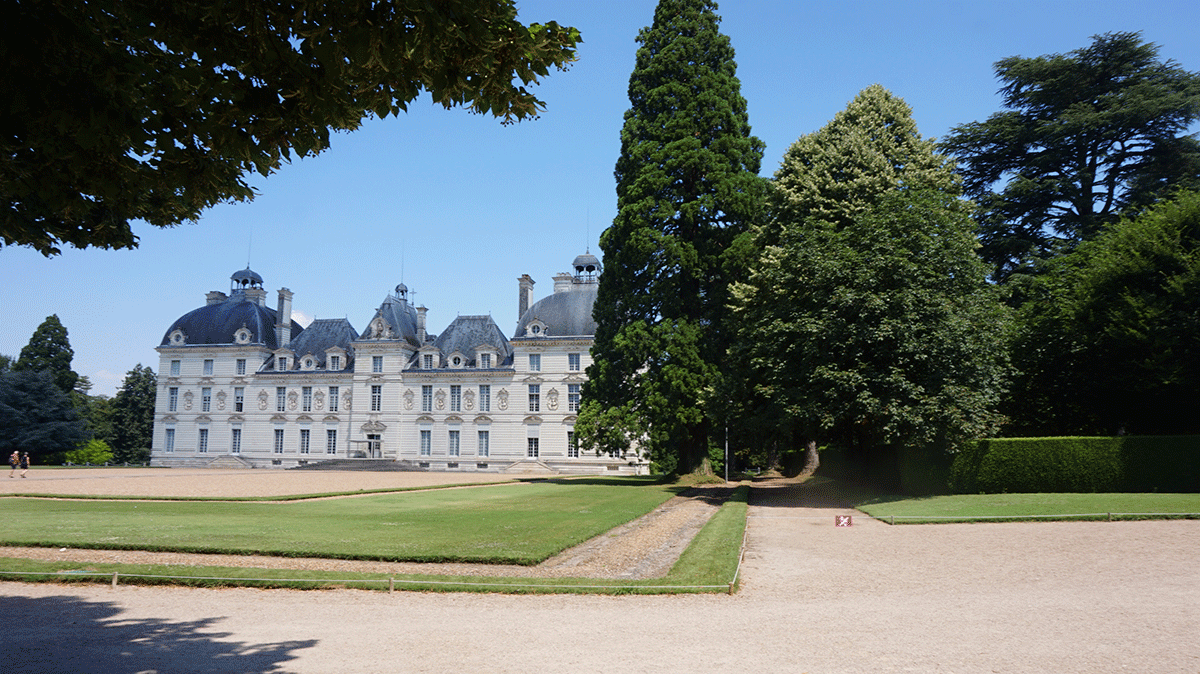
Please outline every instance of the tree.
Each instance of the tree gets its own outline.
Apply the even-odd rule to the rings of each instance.
[[[108,463],[114,460],[114,455],[107,443],[97,439],[93,439],[81,444],[77,449],[66,452],[64,459],[68,462],[74,464],[86,464],[99,465]]]
[[[736,336],[729,359],[740,366],[743,395],[737,404],[756,413],[778,415],[774,427],[789,429],[813,456],[817,442],[834,442],[852,447],[936,445],[952,449],[966,439],[995,432],[999,419],[995,411],[1006,370],[1001,337],[1005,323],[1001,306],[984,279],[984,268],[975,253],[974,227],[949,160],[935,153],[933,143],[920,137],[907,104],[877,85],[865,89],[825,127],[793,143],[775,177],[770,225],[754,235],[761,251],[747,279],[733,287]]]
[[[7,456],[13,451],[27,451],[41,463],[46,463],[57,455],[71,450],[88,438],[84,423],[79,417],[67,394],[56,385],[49,371],[10,371],[0,373],[0,453]]]
[[[329,147],[329,130],[352,131],[368,116],[398,115],[425,90],[443,107],[463,106],[511,121],[535,116],[545,105],[525,88],[573,60],[579,31],[553,23],[521,25],[513,0],[440,0],[436,2],[357,0],[329,3],[315,0],[257,1],[52,0],[0,3],[0,56],[7,73],[0,87],[0,123],[6,131],[0,142],[0,242],[31,247],[48,256],[60,253],[60,245],[130,248],[138,246],[128,222],[137,218],[160,228],[195,220],[204,209],[221,202],[250,200],[254,193],[245,180],[251,172],[267,176],[294,155],[312,156]]]
[[[1034,283],[1019,315],[1021,329],[1013,352],[1021,374],[1008,405],[1014,421],[1012,434],[1149,434],[1200,433],[1196,410],[1200,408],[1200,311],[1195,300],[1200,294],[1200,192],[1185,192],[1132,218],[1121,219],[1092,241],[1080,245],[1074,252],[1052,261]]]
[[[631,439],[639,443],[662,472],[686,472],[698,467],[709,452],[710,414],[704,400],[717,381],[727,342],[725,327],[728,276],[725,253],[733,239],[760,213],[764,187],[757,175],[764,144],[751,134],[729,38],[720,33],[715,3],[705,0],[660,0],[652,25],[638,33],[639,48],[629,87],[630,104],[621,134],[622,150],[616,166],[618,216],[600,238],[606,264],[595,305],[596,338],[578,426],[582,441],[610,450],[623,450]]]
[[[1195,135],[1182,135],[1200,116],[1200,75],[1158,58],[1158,46],[1143,42],[1139,33],[1112,33],[1095,36],[1090,46],[1072,52],[1031,58],[1011,57],[995,63],[1006,111],[954,128],[940,147],[961,159],[967,194],[978,201],[981,211],[983,258],[994,266],[993,277],[1000,280],[1099,234],[1125,210],[1145,207],[1177,187],[1200,187],[1200,144]]]
[[[119,462],[140,462],[149,460],[153,429],[157,379],[153,370],[139,363],[127,373],[121,388],[116,395],[112,404],[113,410],[115,443],[113,447],[115,460]]]
[[[51,315],[36,329],[27,345],[21,349],[20,355],[13,369],[17,371],[44,371],[49,373],[54,383],[67,396],[73,393],[80,376],[71,369],[73,351],[69,342],[67,331],[56,315]]]

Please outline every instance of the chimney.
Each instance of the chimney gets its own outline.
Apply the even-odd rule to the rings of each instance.
[[[293,294],[288,288],[281,288],[278,292],[278,302],[276,331],[277,343],[279,348],[285,348],[289,346],[291,334],[291,324],[292,300]]]
[[[250,301],[261,306],[265,306],[267,294],[264,288],[260,287],[249,287],[244,290],[244,294],[248,301]]]
[[[554,276],[554,285],[553,292],[557,294],[563,292],[570,290],[573,283],[574,278],[570,273],[560,272]]]
[[[206,305],[222,304],[227,299],[227,295],[223,292],[219,291],[212,291],[206,294]]]
[[[518,321],[527,311],[531,303],[533,289],[535,282],[527,273],[518,278],[519,284],[519,300]]]
[[[417,334],[418,346],[424,345],[426,340],[426,320],[427,308],[423,306],[417,308]]]

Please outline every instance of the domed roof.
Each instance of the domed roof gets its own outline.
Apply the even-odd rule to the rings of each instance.
[[[592,310],[597,296],[598,284],[594,283],[572,284],[569,290],[552,294],[531,305],[520,318],[514,338],[544,337],[595,336],[596,324],[592,316]]]
[[[176,346],[214,344],[261,344],[272,350],[278,348],[275,331],[276,311],[249,300],[244,294],[238,293],[222,302],[207,305],[194,310],[177,319],[166,332],[160,346]],[[292,320],[291,325],[291,338],[295,339],[304,329]],[[246,329],[245,338],[239,341],[238,334],[242,328]],[[179,338],[172,338],[179,330]]]

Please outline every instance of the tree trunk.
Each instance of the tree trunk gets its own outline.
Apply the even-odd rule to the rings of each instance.
[[[817,441],[809,439],[806,445],[804,465],[799,477],[811,477],[816,471],[819,466],[819,454],[817,450]]]

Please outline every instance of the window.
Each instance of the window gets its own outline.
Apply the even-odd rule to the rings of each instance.
[[[382,392],[381,394],[382,386],[380,385],[371,385],[371,411],[381,411],[382,403]]]
[[[174,452],[175,438],[175,428],[167,428],[165,431],[164,450],[169,453]]]
[[[234,412],[244,412],[244,387],[235,387],[234,392]]]
[[[372,373],[383,373],[383,356],[372,356]]]
[[[578,412],[580,405],[580,396],[581,384],[568,384],[568,412]]]
[[[274,430],[274,453],[281,454],[284,452],[284,429],[278,428]]]
[[[198,435],[198,442],[197,449],[199,453],[208,453],[208,438],[209,430],[206,428],[200,428]]]
[[[213,359],[205,359],[203,362],[203,376],[212,376],[213,372]]]
[[[286,387],[276,387],[276,408],[277,412],[284,412],[286,408]]]
[[[572,372],[578,372],[581,368],[580,353],[568,353],[568,369]]]
[[[329,358],[328,370],[341,370],[340,356],[335,355],[331,355]]]
[[[432,412],[433,389],[432,385],[422,385],[422,393],[421,412]]]
[[[299,454],[310,454],[310,438],[311,434],[309,429],[300,429],[300,435]]]
[[[567,452],[568,458],[579,458],[579,450],[574,431],[567,431]]]
[[[231,442],[231,454],[241,454],[241,446],[242,430],[238,428],[232,429]]]
[[[422,365],[423,369],[434,369],[433,360],[433,354],[423,354],[422,359]]]
[[[431,430],[420,430],[420,447],[419,451],[421,456],[431,456]]]
[[[331,386],[329,389],[329,412],[339,412],[339,387],[335,386]]]
[[[288,368],[288,358],[282,356],[277,359],[279,371],[286,371]]]
[[[490,385],[479,385],[479,412],[490,412]]]
[[[492,358],[492,354],[488,353],[484,353],[479,355],[479,368],[490,369],[492,366],[491,362]]]
[[[246,359],[242,358],[236,360],[236,373],[238,376],[242,376],[246,374]]]
[[[527,458],[538,458],[539,454],[539,438],[527,438]]]
[[[302,388],[302,411],[307,412],[312,412],[312,386],[306,386]]]
[[[448,437],[448,455],[456,457],[460,455],[460,431],[456,430],[450,430]]]
[[[535,372],[541,370],[541,354],[529,354],[529,370]]]
[[[179,376],[181,367],[181,360],[172,360],[170,363],[170,376]]]
[[[490,433],[487,429],[478,431],[477,451],[477,455],[481,457],[485,457],[489,456],[490,448]]]
[[[528,412],[540,412],[540,385],[532,384],[528,386]]]
[[[211,387],[205,387],[201,389],[201,411],[206,413],[211,411]]]
[[[326,450],[327,454],[337,454],[337,433],[336,429],[327,429],[327,439]]]
[[[450,385],[450,410],[453,412],[461,412],[462,403],[461,385]]]
[[[168,411],[173,412],[177,411],[178,401],[178,387],[171,387],[168,391]]]

